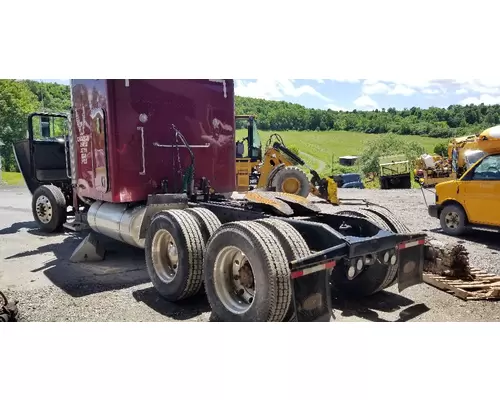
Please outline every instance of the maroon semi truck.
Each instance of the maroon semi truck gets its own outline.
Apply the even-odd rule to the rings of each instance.
[[[331,290],[347,295],[366,296],[398,283],[400,290],[422,282],[424,235],[410,232],[394,216],[380,208],[342,209],[332,214],[325,214],[310,200],[288,194],[253,191],[236,195],[235,98],[233,80],[71,80],[71,110],[67,113],[34,113],[28,117],[28,138],[13,145],[18,165],[32,194],[33,217],[43,232],[54,232],[65,228],[91,232],[74,251],[72,261],[94,261],[103,259],[105,254],[98,237],[103,235],[145,250],[146,267],[154,287],[163,298],[174,302],[204,292],[216,317],[224,321],[331,321]],[[50,126],[60,126],[65,121],[66,133],[58,135]]]

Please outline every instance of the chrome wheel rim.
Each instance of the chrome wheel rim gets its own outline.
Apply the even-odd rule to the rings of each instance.
[[[152,242],[152,261],[155,272],[159,279],[165,283],[171,283],[176,277],[178,269],[178,250],[172,235],[167,230],[161,229],[155,233]]]
[[[256,291],[254,275],[252,267],[246,255],[238,248],[234,246],[229,246],[222,249],[215,260],[214,271],[214,284],[217,295],[222,304],[230,311],[235,314],[242,314],[249,310],[253,303]]]
[[[47,224],[52,220],[53,212],[52,206],[49,199],[44,195],[40,195],[37,199],[35,204],[36,214],[41,223]]]

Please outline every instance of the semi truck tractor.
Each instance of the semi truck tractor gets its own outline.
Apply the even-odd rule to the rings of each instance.
[[[368,296],[397,283],[400,290],[422,282],[424,234],[411,232],[383,208],[363,207],[350,211],[344,207],[330,214],[321,211],[318,205],[301,196],[281,192],[251,191],[237,192],[234,81],[229,79],[163,80],[96,79],[92,80],[71,80],[71,109],[66,113],[33,113],[28,118],[28,137],[14,144],[18,165],[31,192],[33,216],[41,231],[52,232],[68,229],[88,233],[70,258],[75,262],[101,261],[106,254],[100,237],[105,236],[145,250],[145,268],[158,295],[173,303],[200,293],[206,295],[214,315],[221,321],[261,322],[284,321],[331,321],[331,291],[354,296]],[[38,134],[35,121],[40,118],[61,119],[67,123],[68,134],[57,137]]]

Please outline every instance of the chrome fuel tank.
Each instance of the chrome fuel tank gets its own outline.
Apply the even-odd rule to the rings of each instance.
[[[121,204],[96,201],[90,207],[87,214],[87,220],[91,229],[104,235],[139,248],[144,248],[144,239],[139,238],[140,227],[146,210],[146,206],[138,206],[131,208],[126,204]]]

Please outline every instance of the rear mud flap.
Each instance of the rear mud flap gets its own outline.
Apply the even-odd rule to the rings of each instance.
[[[423,283],[424,250],[424,238],[401,243],[398,247],[399,253],[398,290],[401,292],[409,287]]]
[[[323,265],[306,269],[292,271],[291,276],[292,298],[295,310],[295,314],[293,322],[330,322],[333,316],[332,309],[330,282],[330,273],[334,263],[327,266]]]

